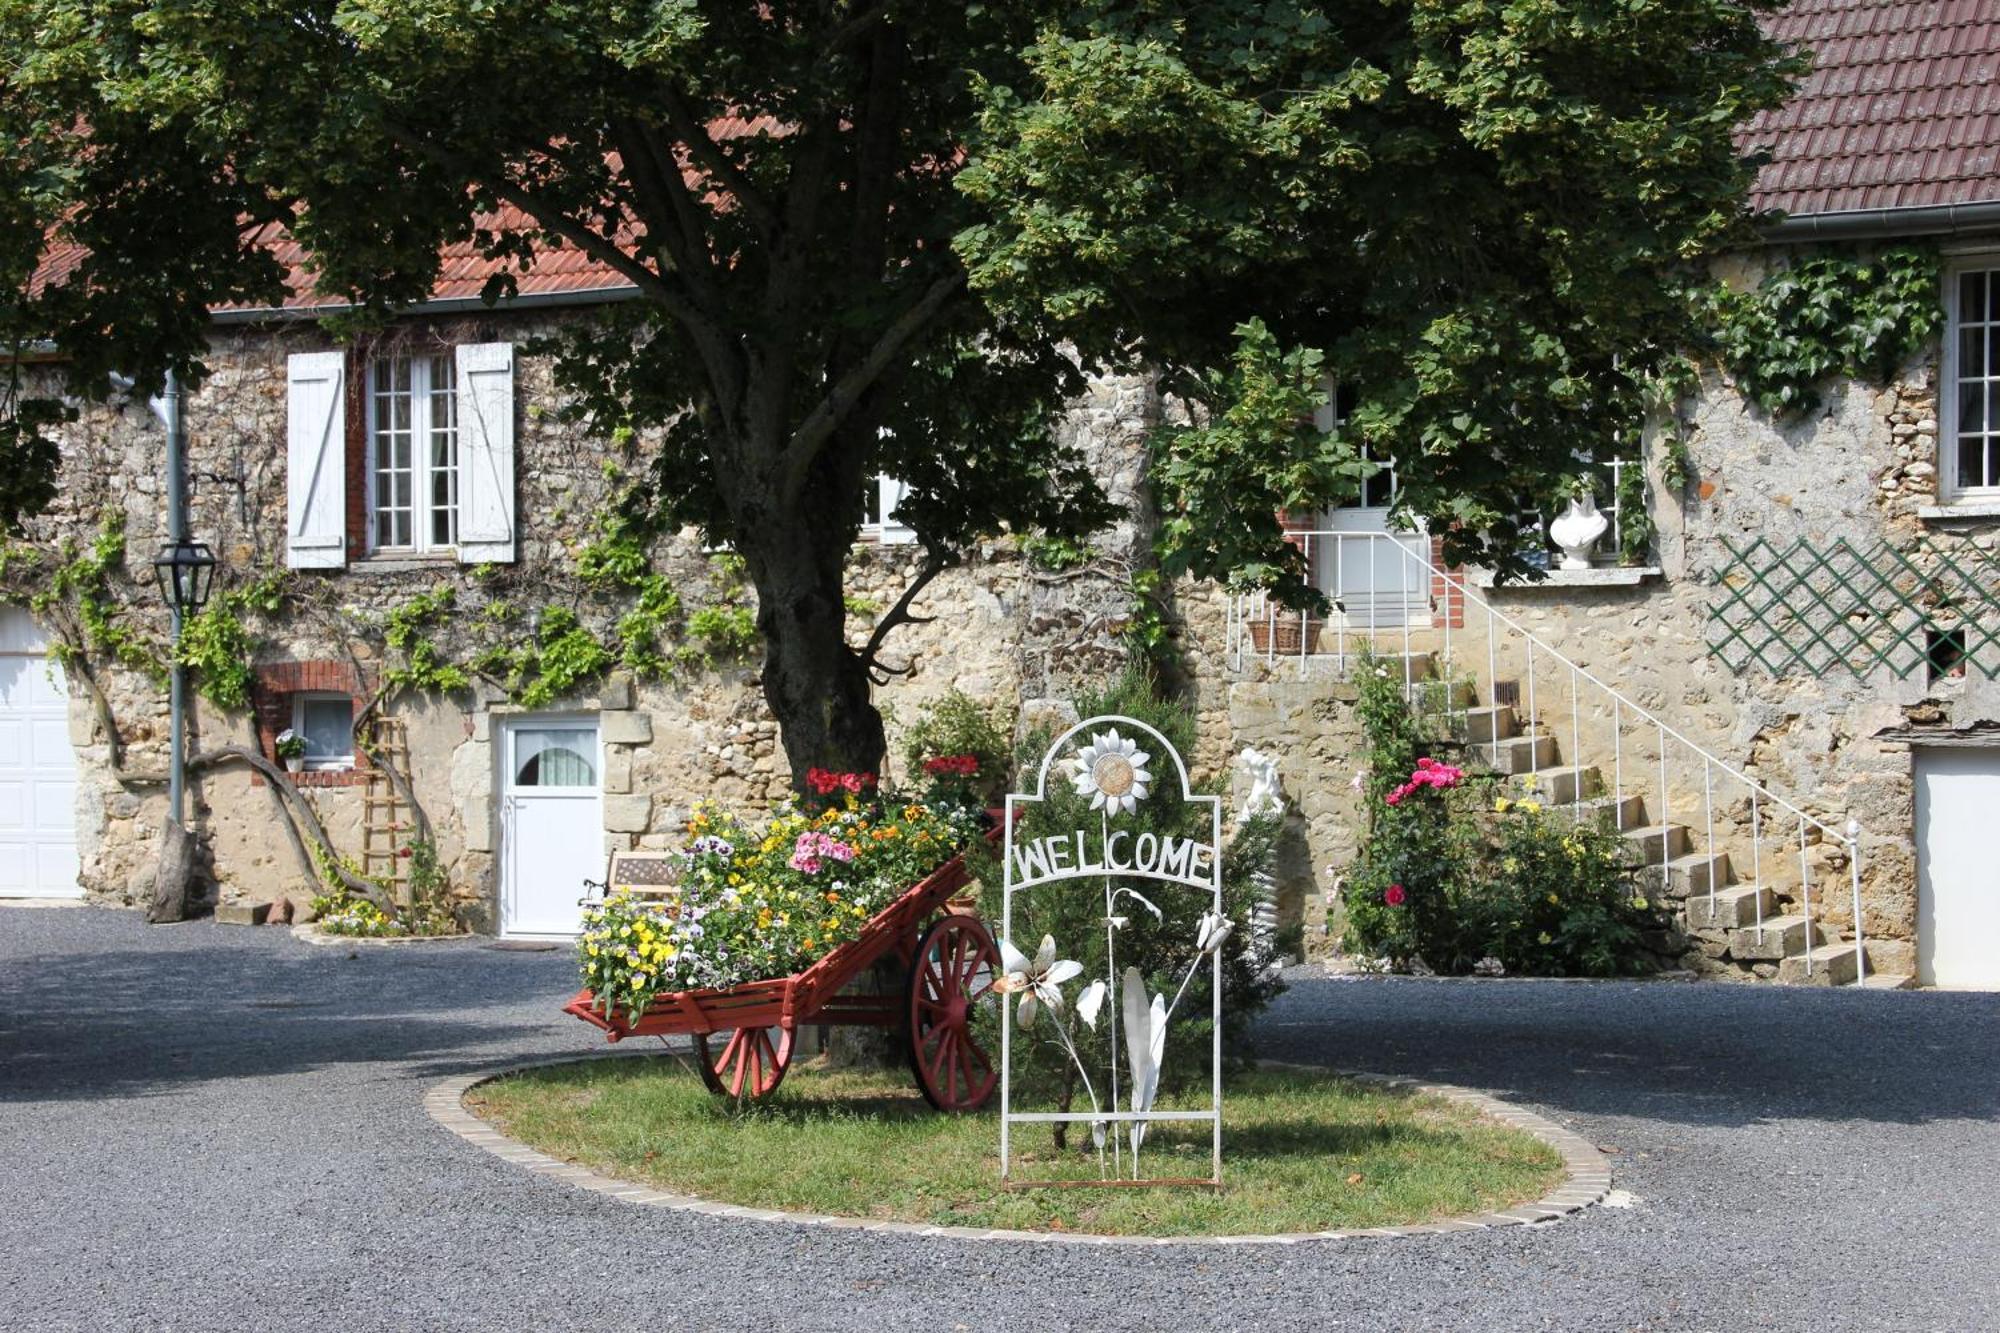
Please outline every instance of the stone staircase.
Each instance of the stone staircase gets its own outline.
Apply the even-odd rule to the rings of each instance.
[[[1684,960],[1704,972],[1743,975],[1790,984],[1837,986],[1855,983],[1865,957],[1854,942],[1841,939],[1806,917],[1795,886],[1769,877],[1762,883],[1742,882],[1727,846],[1704,846],[1701,835],[1687,824],[1652,819],[1642,794],[1608,792],[1604,774],[1596,764],[1567,762],[1555,733],[1529,725],[1514,704],[1478,704],[1469,682],[1438,683],[1432,653],[1412,651],[1373,658],[1410,682],[1412,698],[1425,710],[1445,712],[1471,766],[1502,775],[1524,797],[1538,798],[1548,809],[1595,819],[1621,832],[1648,896],[1675,903],[1688,946]],[[1863,983],[1867,988],[1902,989],[1914,986],[1913,977],[1871,972]]]

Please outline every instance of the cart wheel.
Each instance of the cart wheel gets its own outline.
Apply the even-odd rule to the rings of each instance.
[[[908,987],[907,1007],[911,1066],[925,1098],[939,1111],[975,1110],[987,1101],[998,1082],[997,1067],[977,1039],[973,1024],[977,1003],[987,995],[999,970],[999,954],[990,934],[977,917],[946,914],[921,936]]]
[[[717,1052],[711,1045],[708,1033],[693,1035],[696,1063],[707,1086],[714,1094],[742,1099],[761,1099],[773,1093],[782,1079],[792,1055],[794,1033],[781,1027],[774,1043],[770,1028],[740,1028],[731,1033],[728,1042]]]

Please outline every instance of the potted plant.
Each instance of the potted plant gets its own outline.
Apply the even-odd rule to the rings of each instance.
[[[1308,617],[1299,612],[1283,611],[1268,615],[1249,618],[1246,622],[1253,650],[1258,653],[1274,653],[1281,656],[1299,654],[1303,649],[1309,630],[1315,628]]]
[[[287,772],[296,774],[302,771],[306,752],[306,741],[288,727],[277,735],[274,747],[277,757],[283,761]]]

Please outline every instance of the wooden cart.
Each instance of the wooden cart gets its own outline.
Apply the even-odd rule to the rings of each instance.
[[[765,1098],[777,1088],[792,1058],[798,1027],[815,1024],[890,1027],[905,1032],[911,1068],[925,1097],[940,1111],[972,1110],[984,1104],[998,1084],[998,1064],[980,1044],[971,1025],[972,1013],[1000,973],[998,949],[978,916],[949,908],[949,900],[970,881],[962,857],[955,857],[872,916],[859,935],[796,975],[744,983],[725,990],[698,990],[656,995],[638,1017],[600,1013],[590,990],[579,991],[564,1010],[604,1031],[611,1042],[634,1036],[692,1035],[697,1065],[711,1091],[741,1098]],[[841,994],[860,973],[893,954],[906,967],[907,979],[901,994]]]

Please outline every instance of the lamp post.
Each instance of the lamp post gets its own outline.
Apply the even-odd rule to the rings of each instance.
[[[169,794],[170,818],[177,823],[184,820],[183,784],[185,685],[179,650],[184,621],[198,613],[209,597],[217,561],[209,547],[182,534],[162,547],[152,562],[157,584],[170,609],[172,621],[172,657],[170,669],[170,739]]]

